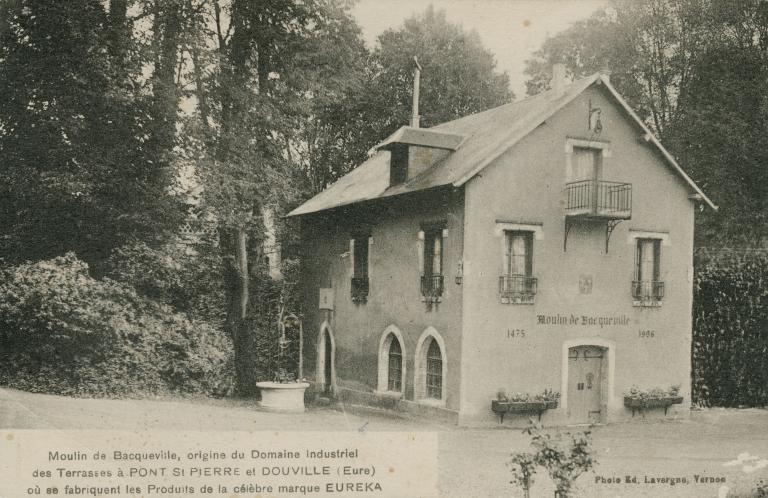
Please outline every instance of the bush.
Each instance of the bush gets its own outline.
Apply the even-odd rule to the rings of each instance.
[[[548,473],[555,486],[554,498],[568,498],[573,495],[573,489],[577,478],[584,473],[592,469],[596,463],[593,454],[592,442],[589,431],[571,433],[558,431],[550,432],[545,431],[541,425],[531,420],[529,426],[522,432],[531,436],[531,445],[536,449],[535,453],[518,452],[511,455],[508,465],[512,474],[512,483],[522,488],[526,497],[530,496],[530,491],[538,467],[544,468]]]
[[[2,270],[0,277],[0,383],[31,391],[83,396],[125,396],[174,392],[183,393],[224,394],[231,390],[232,374],[232,347],[228,338],[204,322],[190,320],[166,305],[156,303],[138,294],[133,288],[109,279],[97,280],[89,276],[87,265],[71,254],[51,260],[26,264]]]
[[[708,259],[698,258],[694,292],[693,372],[693,401],[708,406],[764,406],[768,404],[768,253],[757,251]]]
[[[221,257],[216,247],[208,244],[198,244],[193,246],[182,244],[167,246],[161,249],[155,249],[141,242],[137,242],[115,249],[100,270],[106,277],[131,286],[140,294],[149,298],[169,305],[193,318],[201,319],[220,327],[224,320],[225,300],[224,296]]]

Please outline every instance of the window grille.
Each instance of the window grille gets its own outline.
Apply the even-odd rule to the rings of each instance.
[[[392,335],[388,355],[388,385],[387,389],[390,391],[402,391],[402,351],[398,339]]]
[[[434,337],[430,343],[427,353],[426,393],[428,398],[438,399],[442,399],[442,356],[440,347]]]

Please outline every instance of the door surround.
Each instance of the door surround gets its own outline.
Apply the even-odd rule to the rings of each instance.
[[[326,391],[327,387],[325,382],[326,376],[326,369],[330,367],[330,374],[331,382],[330,391],[334,394],[337,392],[335,359],[336,355],[336,348],[334,335],[332,330],[328,321],[324,321],[320,326],[317,341],[317,352],[316,383],[320,386],[322,391]],[[331,364],[326,366],[326,348],[330,346],[330,352]],[[328,339],[330,344],[326,344],[326,331]]]
[[[563,342],[562,353],[561,378],[560,403],[560,407],[564,412],[568,409],[569,351],[572,348],[582,346],[593,346],[603,348],[606,356],[604,359],[607,365],[607,370],[604,374],[604,388],[601,393],[602,398],[601,401],[602,405],[608,409],[614,404],[614,394],[615,354],[615,342],[610,340],[595,337],[567,340]],[[607,412],[603,416],[608,417]]]

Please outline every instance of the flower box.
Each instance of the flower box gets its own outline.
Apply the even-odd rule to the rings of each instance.
[[[637,398],[628,396],[624,396],[624,404],[626,408],[631,408],[634,416],[636,410],[640,410],[641,412],[646,409],[655,408],[664,408],[666,414],[669,407],[674,404],[680,404],[683,402],[683,398],[679,396],[671,396],[656,398]]]
[[[552,409],[557,408],[558,404],[557,400],[549,401],[508,401],[492,400],[491,410],[498,415],[501,423],[506,413],[537,413],[540,420],[542,412],[548,409]]]

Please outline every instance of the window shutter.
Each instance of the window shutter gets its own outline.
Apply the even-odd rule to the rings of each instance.
[[[421,276],[424,276],[425,273],[424,268],[424,241],[425,235],[423,230],[419,230],[417,237],[417,250],[419,270]]]
[[[366,277],[370,278],[371,264],[371,248],[373,244],[373,237],[368,237],[368,251],[366,263],[367,263],[366,273]]]
[[[653,281],[660,281],[660,264],[661,240],[654,240],[653,243]]]
[[[349,244],[349,253],[350,269],[353,277],[354,276],[355,266],[355,241],[354,239],[350,239]]]
[[[503,275],[507,276],[510,275],[511,246],[512,245],[511,238],[511,232],[507,231],[504,231],[504,243],[503,266]]]
[[[525,236],[525,275],[529,277],[532,275],[533,241],[533,233],[526,233]]]
[[[642,256],[642,243],[643,243],[642,239],[636,239],[636,252],[635,275],[635,280],[640,282],[641,278]]]
[[[435,233],[433,243],[432,268],[432,274],[437,275],[442,275],[442,254],[443,238],[439,234]]]

